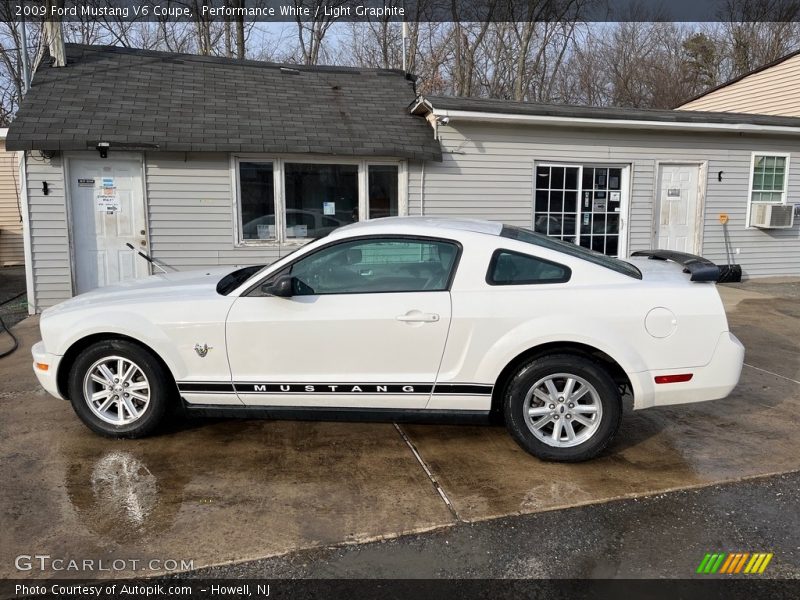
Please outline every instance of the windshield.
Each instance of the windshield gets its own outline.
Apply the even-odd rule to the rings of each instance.
[[[632,264],[574,244],[556,239],[519,227],[504,225],[499,236],[539,246],[578,258],[637,279],[642,279],[641,271]]]

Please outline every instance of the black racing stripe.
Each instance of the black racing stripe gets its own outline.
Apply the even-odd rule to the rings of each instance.
[[[409,384],[397,383],[322,383],[238,382],[233,383],[211,382],[179,382],[178,387],[180,392],[195,393],[216,393],[281,394],[339,395],[382,394],[426,394],[445,395],[476,395],[480,396],[491,395],[493,387],[491,384],[442,384],[416,383]]]
[[[491,384],[442,384],[436,383],[433,394],[466,395],[491,395],[493,387]]]
[[[186,383],[178,382],[178,389],[182,392],[203,392],[234,393],[234,387],[232,383],[209,382],[194,382]]]
[[[242,383],[238,382],[234,384],[236,392],[255,394],[301,394],[345,395],[376,394],[430,394],[433,388],[432,384],[400,384],[396,383],[388,384],[362,383],[327,383],[323,384],[315,383]]]

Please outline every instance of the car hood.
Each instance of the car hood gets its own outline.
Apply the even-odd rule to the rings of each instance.
[[[104,306],[134,302],[138,303],[173,298],[183,300],[190,300],[201,296],[216,295],[216,286],[221,278],[237,269],[239,267],[228,266],[198,270],[175,272],[154,275],[144,278],[126,281],[93,290],[79,295],[45,310],[42,316],[47,316],[65,311],[85,308],[100,305]]]

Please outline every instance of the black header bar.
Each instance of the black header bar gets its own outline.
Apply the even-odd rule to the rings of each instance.
[[[238,20],[268,22],[350,21],[435,22],[537,21],[620,22],[631,21],[703,22],[745,21],[752,22],[787,22],[800,20],[800,0],[491,0],[160,0],[67,0],[51,2],[49,7],[45,0],[2,0],[6,5],[2,17],[5,21],[22,19],[37,20],[135,22],[217,22]]]

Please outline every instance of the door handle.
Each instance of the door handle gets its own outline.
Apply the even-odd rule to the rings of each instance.
[[[397,316],[396,320],[403,322],[415,323],[428,322],[438,322],[440,318],[438,314],[434,313],[424,313],[417,310],[413,310],[401,315]]]

